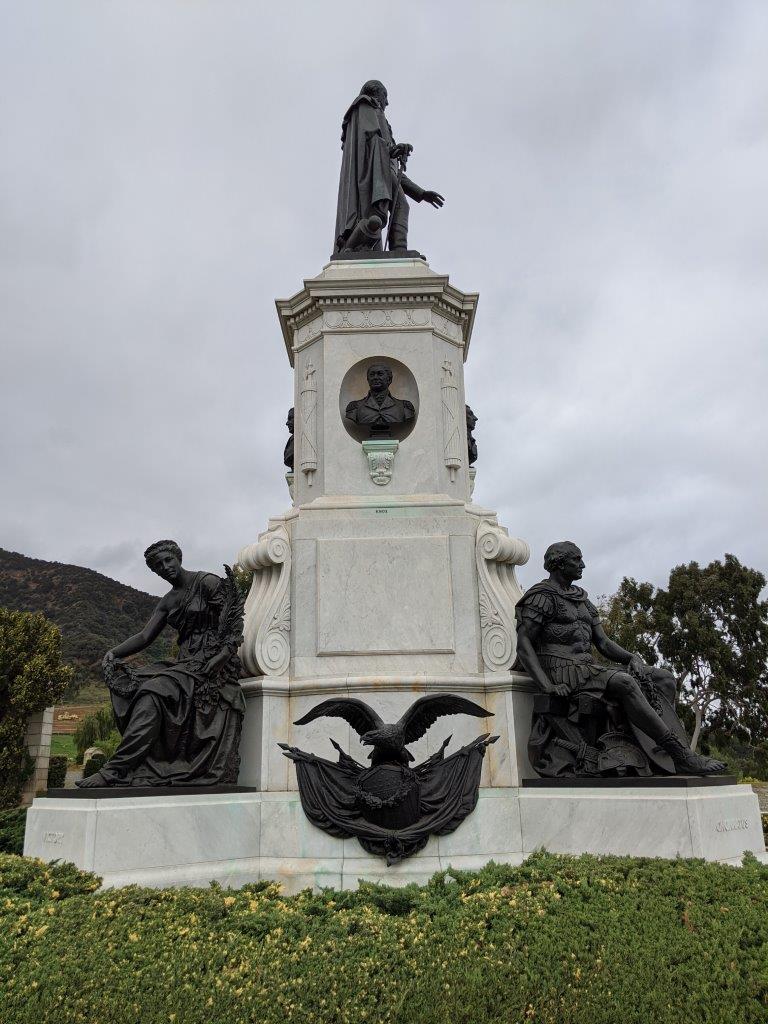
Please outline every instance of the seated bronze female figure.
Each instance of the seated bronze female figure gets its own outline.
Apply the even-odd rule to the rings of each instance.
[[[192,572],[182,567],[182,553],[175,541],[163,540],[153,544],[144,552],[148,567],[172,586],[160,601],[144,629],[106,653],[102,664],[122,742],[112,758],[97,772],[77,784],[85,789],[112,786],[201,786],[236,783],[239,765],[238,748],[245,705],[239,682],[240,664],[237,652],[242,640],[243,603],[230,569],[226,567],[226,580],[208,572]],[[147,648],[168,624],[178,632],[178,658],[133,668],[120,660]]]

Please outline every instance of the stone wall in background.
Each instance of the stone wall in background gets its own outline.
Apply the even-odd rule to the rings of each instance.
[[[36,793],[47,790],[47,780],[50,756],[50,750],[54,719],[54,708],[50,707],[32,715],[28,722],[25,740],[28,751],[35,760],[35,767],[32,774],[23,787],[21,797],[22,807],[31,804]]]

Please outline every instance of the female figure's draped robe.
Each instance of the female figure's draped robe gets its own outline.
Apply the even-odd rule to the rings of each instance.
[[[179,654],[176,661],[166,660],[129,670],[131,679],[138,682],[138,687],[127,693],[119,685],[110,687],[113,707],[123,739],[114,756],[105,767],[110,774],[119,774],[124,785],[140,786],[169,785],[210,785],[237,782],[238,748],[245,703],[238,680],[237,638],[225,638],[231,657],[211,679],[201,673],[205,662],[222,647],[216,635],[222,602],[224,582],[214,574],[197,571],[178,608],[168,616],[168,624],[178,631]]]

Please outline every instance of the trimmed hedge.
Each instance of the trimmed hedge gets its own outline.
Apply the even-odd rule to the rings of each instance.
[[[47,788],[61,788],[65,785],[68,760],[66,756],[57,755],[50,757],[47,778]]]
[[[743,869],[692,861],[554,856],[539,852],[518,868],[490,865],[478,873],[439,873],[425,887],[398,889],[366,884],[356,893],[327,891],[284,898],[276,885],[261,883],[234,890],[148,890],[134,887],[95,892],[99,880],[68,867],[0,855],[0,999],[6,1024],[241,1024],[515,1024],[532,1021],[544,1024],[755,1024],[768,1020],[768,869],[749,856]]]
[[[87,778],[101,769],[108,759],[104,753],[94,753],[84,765],[83,770],[82,777]]]
[[[27,809],[22,807],[9,810],[0,810],[0,853],[22,855],[23,849]]]

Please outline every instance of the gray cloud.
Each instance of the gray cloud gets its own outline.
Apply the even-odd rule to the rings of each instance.
[[[160,535],[179,538],[189,565],[217,567],[288,504],[280,459],[293,385],[272,302],[319,272],[331,248],[342,113],[363,80],[376,75],[388,82],[394,131],[414,143],[413,176],[449,199],[443,212],[414,208],[411,239],[460,288],[482,293],[467,372],[467,396],[480,417],[477,499],[533,547],[523,581],[538,579],[545,544],[566,536],[581,542],[589,564],[585,580],[592,593],[612,591],[624,573],[661,582],[680,560],[718,558],[727,550],[764,570],[767,291],[768,237],[768,139],[766,135],[768,10],[762,2],[598,3],[391,3],[382,24],[357,3],[275,5],[255,2],[0,2],[0,304],[4,370],[0,384],[0,544],[37,556],[84,564],[146,589],[158,590],[140,558],[145,545]]]

